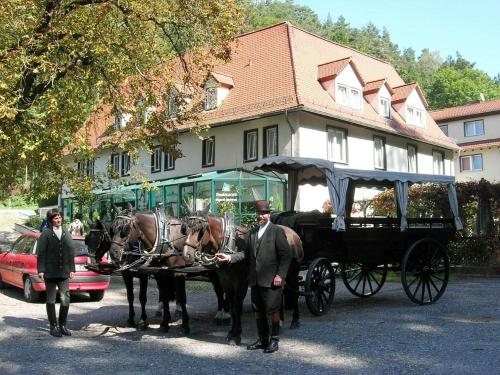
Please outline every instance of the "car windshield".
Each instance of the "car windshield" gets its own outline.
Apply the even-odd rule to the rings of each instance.
[[[74,240],[75,244],[75,256],[88,256],[89,254],[87,246],[84,242],[83,240]]]

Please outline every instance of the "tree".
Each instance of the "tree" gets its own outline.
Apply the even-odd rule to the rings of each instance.
[[[463,65],[459,68],[449,64],[444,64],[433,76],[427,95],[432,108],[436,109],[462,105],[474,100],[478,100],[482,93],[487,100],[500,99],[500,85],[494,82],[487,73],[476,69],[471,66],[465,66]]]
[[[63,155],[74,155],[76,160],[92,157],[93,150],[89,146],[89,129],[81,131],[90,114],[103,108],[126,108],[130,113],[138,112],[145,106],[157,106],[168,89],[179,83],[186,89],[185,94],[195,103],[195,91],[215,63],[230,59],[232,36],[242,30],[244,19],[242,10],[246,0],[5,0],[0,3],[0,186],[0,198],[5,197],[21,185],[34,199],[57,193],[63,182],[87,191],[92,187],[92,182],[65,168],[68,158]],[[171,147],[175,140],[175,131],[181,122],[197,122],[196,113],[197,105],[191,104],[184,115],[178,116],[179,122],[166,124],[156,112],[148,122],[117,134],[122,146],[127,142],[131,150],[150,146],[151,139],[159,139],[165,148]]]
[[[289,21],[295,25],[311,32],[317,33],[319,34],[321,30],[321,23],[316,13],[308,7],[296,5],[293,0],[287,0],[284,2],[273,0],[267,0],[263,1],[256,1],[251,12],[253,13],[249,18],[248,23],[248,27],[251,31],[257,29],[285,21]]]

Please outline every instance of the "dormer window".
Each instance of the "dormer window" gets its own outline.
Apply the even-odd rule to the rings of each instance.
[[[215,109],[217,106],[217,88],[218,87],[213,84],[210,85],[206,85],[204,90],[205,94],[204,108],[206,112],[207,111]]]
[[[137,126],[141,126],[146,124],[149,120],[151,115],[154,111],[153,107],[148,107],[143,99],[139,99],[136,103],[135,108],[136,106],[136,122]]]
[[[174,90],[171,90],[168,96],[168,99],[166,111],[167,118],[171,119],[177,117],[178,112],[179,108],[177,104],[179,93],[177,90],[173,89]]]
[[[379,97],[379,112],[380,116],[387,118],[390,118],[390,99],[386,97],[381,97],[383,96]]]
[[[425,124],[424,111],[420,109],[410,106],[406,106],[406,122],[409,124],[414,125],[420,127],[425,127]]]
[[[337,84],[336,101],[340,105],[352,108],[357,110],[361,109],[361,93],[359,89],[341,84]]]
[[[114,112],[115,119],[113,127],[114,127],[114,130],[122,130],[130,120],[131,116],[129,113],[122,112],[119,108],[116,108]]]

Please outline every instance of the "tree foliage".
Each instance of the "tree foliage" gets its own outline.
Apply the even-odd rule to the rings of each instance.
[[[243,7],[246,1],[230,0],[5,0],[0,3],[0,186],[0,198],[22,188],[35,198],[57,193],[63,180],[74,187],[91,187],[90,181],[81,181],[78,174],[64,167],[68,160],[63,154],[71,154],[77,159],[93,157],[86,132],[79,131],[92,113],[105,103],[108,108],[125,108],[132,114],[144,110],[137,105],[140,99],[141,106],[161,107],[162,95],[175,85],[181,84],[192,103],[176,123],[169,122],[167,127],[173,135],[183,121],[197,122],[196,91],[214,63],[230,59],[232,37],[241,30],[244,20]],[[166,124],[156,112],[146,124],[126,130],[114,135],[130,148],[149,147],[148,140],[158,139],[166,149],[175,143],[175,136],[165,136]]]

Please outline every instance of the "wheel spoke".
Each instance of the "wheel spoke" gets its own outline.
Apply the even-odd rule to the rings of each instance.
[[[430,275],[432,279],[433,278],[437,279],[443,283],[444,283],[444,279],[441,278],[434,273]]]
[[[352,278],[349,279],[349,283],[351,283],[354,279],[358,278],[358,277],[361,273],[363,271],[359,270],[359,272],[355,274]]]
[[[429,278],[429,282],[430,282],[437,293],[441,292],[440,291],[440,290],[436,285],[432,279],[433,278]]]
[[[379,287],[380,289],[381,285],[378,281],[373,274],[369,274],[373,280],[377,285],[378,289]]]
[[[426,284],[427,291],[429,296],[430,302],[433,302],[433,298],[430,287],[430,283],[429,280],[426,280],[425,284]]]
[[[413,297],[416,298],[416,294],[417,294],[421,284],[421,280],[422,282],[421,278],[418,278],[418,283],[413,293]]]
[[[366,277],[370,291],[370,294],[373,294],[373,289],[370,278],[370,274],[368,272],[366,276]]]

